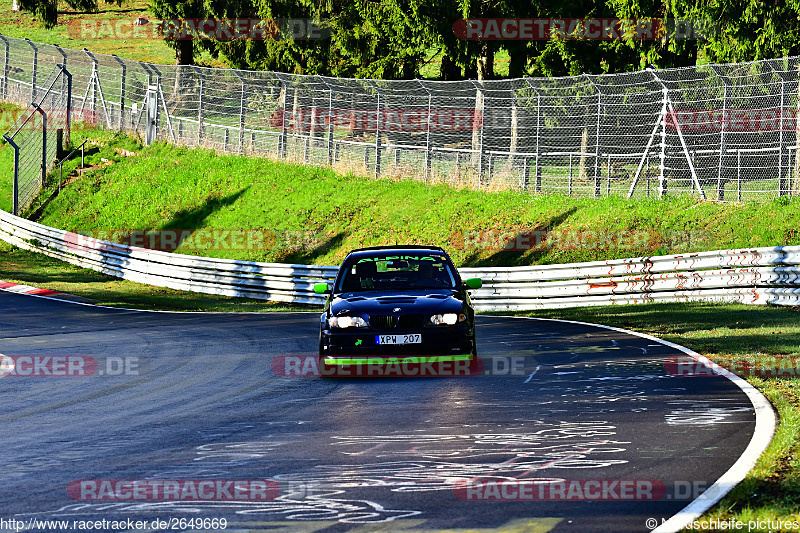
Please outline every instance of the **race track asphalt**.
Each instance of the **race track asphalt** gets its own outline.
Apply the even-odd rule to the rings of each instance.
[[[472,377],[338,379],[282,376],[282,356],[315,356],[319,316],[311,313],[263,314],[208,314],[158,313],[108,309],[0,292],[0,352],[17,361],[17,370],[45,375],[23,376],[10,373],[0,379],[0,519],[78,520],[226,518],[228,530],[312,531],[389,530],[648,531],[647,518],[660,522],[676,513],[727,471],[747,447],[755,428],[755,408],[739,387],[722,376],[688,377],[675,375],[674,358],[683,354],[671,346],[628,333],[573,323],[492,316],[479,316],[477,330],[484,371]],[[80,480],[129,480],[269,480],[270,497],[222,501],[121,499],[121,494],[101,502],[74,490]],[[46,375],[55,368],[46,358],[60,355],[98,363],[91,375]]]

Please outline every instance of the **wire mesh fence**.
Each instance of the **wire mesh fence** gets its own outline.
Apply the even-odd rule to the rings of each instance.
[[[453,81],[344,79],[268,72],[150,64],[1,36],[0,53],[4,58],[2,98],[24,106],[34,99],[55,64],[64,64],[72,75],[71,118],[138,134],[147,141],[160,140],[236,154],[255,155],[382,178],[404,178],[490,190],[519,189],[535,194],[559,193],[575,197],[627,196],[632,198],[692,195],[707,199],[733,201],[760,200],[800,194],[800,171],[797,167],[800,96],[797,58],[594,76]]]
[[[69,75],[62,65],[51,67],[51,72],[43,81],[43,86],[34,85],[36,92],[30,105],[19,115],[8,133],[4,134],[3,138],[14,151],[12,210],[14,214],[31,203],[45,184],[47,174],[55,162],[62,136],[69,135],[69,92],[70,84]]]

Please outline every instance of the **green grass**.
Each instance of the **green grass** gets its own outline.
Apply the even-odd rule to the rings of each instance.
[[[141,38],[111,38],[81,29],[81,20],[96,22],[109,21],[115,28],[117,24],[122,24],[123,32],[132,31],[132,22],[141,16],[150,20],[154,18],[148,9],[148,0],[126,0],[122,6],[100,2],[100,11],[96,13],[82,13],[74,11],[62,0],[58,2],[59,13],[57,26],[51,29],[45,29],[39,21],[28,12],[16,12],[12,10],[12,1],[3,2],[0,8],[0,34],[18,38],[27,38],[35,42],[54,44],[67,48],[80,50],[85,47],[94,53],[114,54],[127,59],[163,64],[175,64],[175,51],[167,45],[163,39]],[[226,66],[222,61],[214,59],[204,51],[195,58],[197,63],[205,66],[222,67]],[[152,24],[143,28],[152,28]]]
[[[595,200],[569,198],[557,195],[533,195],[518,191],[485,192],[411,180],[373,179],[336,173],[326,168],[308,167],[158,144],[143,149],[135,139],[103,130],[76,130],[74,144],[87,137],[91,142],[86,163],[104,165],[102,159],[115,162],[77,177],[43,211],[40,222],[73,231],[187,229],[263,230],[268,236],[265,248],[237,250],[178,249],[185,253],[257,261],[337,264],[350,249],[361,246],[399,243],[438,244],[448,249],[458,265],[517,265],[595,260],[740,247],[800,244],[800,199],[785,199],[759,203],[723,204],[682,197],[631,201],[615,196]],[[504,250],[518,232],[554,230],[551,243],[525,251]],[[3,206],[8,203],[9,174],[0,176]],[[125,157],[113,150],[116,146],[139,153],[140,157]],[[0,157],[5,157],[10,150],[3,148]],[[57,182],[51,177],[50,190]]]

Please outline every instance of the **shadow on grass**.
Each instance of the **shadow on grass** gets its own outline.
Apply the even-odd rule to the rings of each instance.
[[[709,303],[658,303],[658,304],[537,311],[534,315],[544,318],[559,318],[598,323],[646,332],[672,340],[702,352],[724,353],[733,355],[760,354],[789,354],[800,355],[800,308],[765,306],[726,305]]]
[[[341,232],[326,240],[326,241],[308,250],[292,250],[279,256],[277,260],[279,262],[309,264],[315,264],[316,260],[331,251],[341,246],[347,234],[343,232]]]
[[[538,263],[541,257],[550,252],[548,249],[518,250],[515,237],[503,244],[503,248],[488,257],[481,257],[480,251],[475,251],[464,260],[463,267],[513,266],[528,265]],[[544,232],[557,227],[577,211],[577,207],[573,207],[553,217],[531,230],[525,232]],[[532,247],[536,244],[528,239],[523,245]]]

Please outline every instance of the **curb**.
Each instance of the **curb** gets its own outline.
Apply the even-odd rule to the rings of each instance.
[[[25,294],[58,298],[67,301],[90,303],[96,301],[85,297],[68,294],[46,289],[10,282],[0,280],[0,290],[20,294]]]

